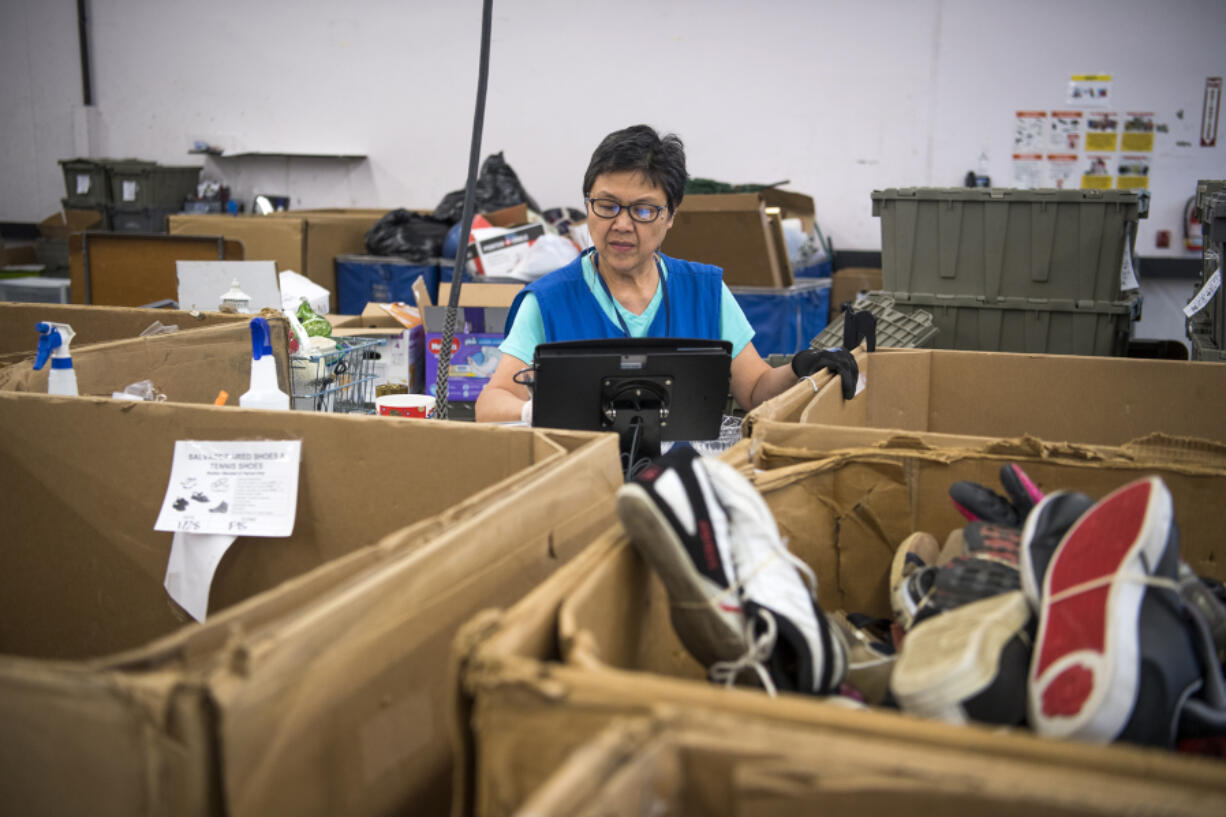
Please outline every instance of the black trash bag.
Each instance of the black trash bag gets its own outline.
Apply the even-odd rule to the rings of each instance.
[[[487,157],[481,167],[475,187],[474,200],[474,213],[486,213],[524,203],[531,211],[540,212],[536,203],[523,187],[511,166],[504,160],[502,151]],[[433,216],[453,224],[460,221],[462,217],[465,191],[461,189],[447,194],[433,212]]]
[[[431,216],[413,212],[400,208],[387,213],[367,232],[365,239],[366,251],[372,255],[400,257],[413,262],[422,262],[441,256],[444,239],[450,227],[449,223]]]

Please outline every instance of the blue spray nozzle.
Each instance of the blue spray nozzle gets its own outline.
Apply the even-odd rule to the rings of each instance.
[[[259,360],[263,356],[272,354],[271,339],[271,333],[266,317],[256,317],[250,321],[253,355],[253,360]]]
[[[46,363],[52,352],[62,344],[62,339],[58,330],[47,322],[37,322],[36,329],[40,334],[37,350],[36,359],[33,366],[33,370],[40,370]]]

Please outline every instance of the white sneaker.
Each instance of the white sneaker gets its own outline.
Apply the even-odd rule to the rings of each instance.
[[[732,467],[714,458],[701,459],[730,518],[731,555],[742,601],[750,648],[740,661],[712,669],[729,680],[746,665],[753,667],[767,688],[815,694],[829,694],[837,691],[847,675],[847,646],[837,628],[832,627],[817,602],[816,581],[811,568],[788,551],[779,534],[772,512],[754,486]]]
[[[677,633],[687,650],[705,666],[742,656],[747,649],[744,620],[730,552],[729,520],[716,496],[710,478],[692,448],[675,448],[649,465],[617,491],[616,511],[635,548],[654,571],[661,577],[670,599],[670,617]]]
[[[824,694],[837,690],[846,676],[847,648],[840,633],[829,625],[816,600],[816,584],[811,569],[786,550],[768,506],[750,483],[733,468],[713,458],[701,457],[691,448],[683,446],[659,458],[618,491],[616,509],[636,549],[662,578],[670,597],[672,622],[686,648],[710,669],[713,679],[731,684],[746,670],[752,670],[766,689]]]

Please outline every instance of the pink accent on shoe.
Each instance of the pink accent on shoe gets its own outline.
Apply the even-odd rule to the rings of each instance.
[[[1044,494],[1016,463],[1010,463],[1009,467],[1014,473],[1032,501],[1036,504],[1044,498]]]
[[[951,499],[952,503],[958,512],[962,514],[968,521],[981,521],[980,517],[975,514],[956,501]]]

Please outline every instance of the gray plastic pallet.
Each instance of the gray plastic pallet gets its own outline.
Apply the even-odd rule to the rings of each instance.
[[[852,307],[858,311],[868,310],[877,318],[876,343],[878,347],[901,348],[930,348],[937,333],[931,315],[921,310],[904,312],[894,308],[894,298],[881,292],[861,293]],[[832,317],[829,325],[811,341],[810,348],[823,349],[842,347],[844,319],[841,313]]]

